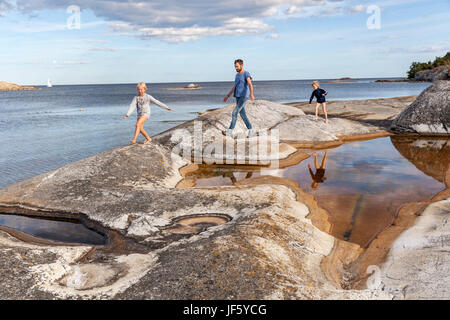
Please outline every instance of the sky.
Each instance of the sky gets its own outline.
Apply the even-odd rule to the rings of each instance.
[[[412,61],[429,61],[450,51],[450,0],[367,0],[363,1],[341,0],[153,0],[149,1],[119,0],[90,1],[86,0],[0,0],[0,80],[25,85],[45,85],[49,77],[53,84],[85,84],[136,83],[142,81],[150,83],[181,82],[232,81],[235,73],[233,62],[239,58],[244,59],[244,68],[250,72],[254,80],[330,79],[345,77],[366,78],[405,77]]]

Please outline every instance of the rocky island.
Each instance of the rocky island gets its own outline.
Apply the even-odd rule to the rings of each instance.
[[[194,90],[203,88],[198,84],[192,83],[191,83],[181,88],[168,88],[168,90]]]
[[[392,80],[384,79],[377,80],[374,82],[411,82],[420,81],[431,82],[441,80],[450,80],[450,52],[446,52],[448,53],[442,57],[438,57],[433,61],[429,61],[425,63],[421,62],[413,62],[411,65],[406,78]]]
[[[413,62],[408,73],[408,79],[416,81],[427,81],[446,80],[450,80],[450,52],[446,52],[448,53],[442,57],[436,57],[434,61],[430,61],[425,63],[417,62]]]
[[[31,86],[21,86],[17,84],[7,82],[3,81],[0,81],[0,91],[17,90],[37,90],[39,89]]]
[[[329,102],[329,127],[320,121],[314,121],[306,102],[283,105],[259,99],[245,107],[258,136],[251,138],[222,136],[221,132],[229,123],[233,104],[220,109],[206,110],[197,118],[155,136],[151,144],[125,146],[84,159],[0,190],[0,211],[6,214],[74,218],[106,235],[109,241],[104,245],[91,245],[43,243],[5,227],[0,228],[0,298],[5,299],[395,299],[434,298],[449,299],[450,224],[446,223],[450,212],[450,166],[446,139],[436,150],[438,157],[446,160],[438,166],[423,163],[424,151],[417,144],[413,150],[399,140],[398,147],[409,160],[442,180],[446,188],[427,201],[408,203],[401,208],[390,226],[378,234],[367,248],[331,236],[327,212],[296,183],[286,178],[267,176],[245,179],[232,186],[196,187],[183,182],[189,173],[198,168],[199,162],[216,161],[251,166],[268,165],[261,162],[277,161],[280,168],[310,157],[312,150],[337,146],[350,141],[396,135],[391,126],[414,129],[421,128],[422,119],[408,118],[410,108],[426,113],[439,106],[439,114],[422,120],[431,128],[447,125],[450,104],[440,105],[449,99],[447,85],[437,81],[429,90],[442,92],[442,99],[427,99],[427,91],[418,97]],[[248,142],[254,138],[267,148],[261,152],[252,152]],[[243,123],[239,121],[235,129],[245,132]],[[406,134],[418,134],[408,129]]]

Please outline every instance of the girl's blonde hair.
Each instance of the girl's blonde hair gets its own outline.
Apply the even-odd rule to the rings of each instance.
[[[145,82],[141,82],[137,84],[137,88],[142,87],[146,90],[147,90],[147,87]]]
[[[313,81],[312,84],[312,86],[316,86],[319,87],[319,82],[317,81]]]

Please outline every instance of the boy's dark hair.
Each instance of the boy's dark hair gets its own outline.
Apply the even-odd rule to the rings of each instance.
[[[233,62],[236,64],[237,63],[241,65],[245,64],[244,63],[242,59],[237,59]]]

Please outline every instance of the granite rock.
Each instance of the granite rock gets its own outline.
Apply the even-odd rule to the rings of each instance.
[[[392,123],[391,128],[394,132],[403,133],[417,133],[425,135],[446,135],[450,134],[450,81],[437,81],[419,95],[416,100],[400,113]]]

